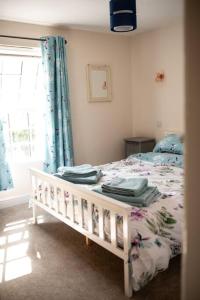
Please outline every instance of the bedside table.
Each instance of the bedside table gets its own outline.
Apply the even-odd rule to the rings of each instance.
[[[156,143],[156,141],[154,138],[136,137],[131,137],[133,138],[128,138],[124,139],[125,143],[125,153],[126,157],[127,157],[132,154],[143,153],[148,152],[152,152],[154,147]]]

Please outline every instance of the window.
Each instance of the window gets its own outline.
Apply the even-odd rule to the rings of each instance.
[[[43,102],[44,96],[41,63],[41,56],[20,55],[15,53],[15,55],[11,54],[4,55],[0,50],[0,110],[1,118],[3,118],[5,128],[7,148],[8,148],[9,158],[14,161],[41,160],[43,153],[41,146],[42,146],[43,134],[43,123],[42,119],[43,111]]]

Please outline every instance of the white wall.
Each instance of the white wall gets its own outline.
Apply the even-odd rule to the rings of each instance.
[[[107,34],[103,34],[78,31],[69,31],[68,35],[69,45],[68,59],[72,110],[73,130],[75,157],[76,163],[80,163],[89,162],[93,164],[98,164],[121,159],[124,155],[124,138],[131,135],[131,100],[130,79],[131,75],[130,60],[130,42],[127,37],[115,36]],[[98,103],[89,103],[87,100],[86,75],[86,66],[88,63],[101,64],[107,64],[111,66],[112,86],[112,91],[113,97],[112,102]]]
[[[132,124],[133,134],[149,136],[160,138],[164,133],[169,131],[184,132],[184,39],[183,24],[179,23],[165,28],[137,35],[133,37],[131,47],[132,89]],[[155,82],[155,74],[160,71],[164,71],[166,77],[164,82]]]
[[[124,146],[123,139],[131,134],[132,130],[131,121],[131,102],[130,79],[131,75],[130,60],[130,41],[128,37],[124,37],[117,35],[113,35],[75,30],[65,30],[42,26],[12,22],[0,21],[0,32],[4,35],[12,35],[34,37],[59,34],[64,36],[68,42],[68,65],[72,119],[75,159],[76,164],[86,163],[99,164],[121,159],[124,155]],[[107,64],[111,65],[113,97],[112,102],[102,103],[89,103],[87,100],[86,77],[86,66],[88,63],[103,64]],[[29,176],[28,169],[30,165],[14,165],[13,170],[15,181],[15,189],[10,191],[0,193],[0,199],[11,197],[28,193],[30,188],[29,183]],[[39,46],[39,42],[0,38],[0,44],[31,46]],[[36,167],[41,166],[40,162],[35,162],[30,166]]]

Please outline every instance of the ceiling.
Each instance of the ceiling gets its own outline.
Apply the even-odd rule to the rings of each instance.
[[[21,22],[44,25],[66,27],[98,31],[109,31],[109,0],[0,0],[0,20],[5,20]],[[167,25],[183,17],[183,4],[184,0],[137,0],[138,30],[140,32],[153,29]]]

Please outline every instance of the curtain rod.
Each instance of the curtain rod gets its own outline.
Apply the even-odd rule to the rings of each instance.
[[[24,37],[14,36],[4,35],[0,35],[0,39],[1,37],[4,38],[9,38],[20,39],[29,40],[42,41],[46,41],[46,39],[42,38],[36,38]],[[65,39],[65,44],[67,44],[67,42]]]

